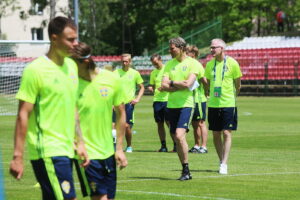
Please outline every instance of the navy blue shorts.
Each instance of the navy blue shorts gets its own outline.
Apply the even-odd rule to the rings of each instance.
[[[65,156],[60,156],[56,157],[45,158],[36,160],[31,160],[31,162],[36,178],[39,183],[41,187],[42,191],[43,200],[67,199],[76,198],[74,183],[72,173],[72,159]]]
[[[228,130],[237,130],[237,115],[238,117],[237,108],[235,107],[227,107],[225,108],[208,108],[208,116],[209,130],[217,131]]]
[[[205,121],[206,119],[206,102],[202,102],[201,105],[201,112],[203,113],[200,113],[199,105],[200,104],[196,103],[193,115],[192,121],[197,121],[201,120]]]
[[[153,109],[155,122],[161,122],[168,121],[167,114],[168,113],[167,102],[153,102]]]
[[[114,155],[104,160],[90,160],[90,164],[88,166],[84,171],[84,169],[79,167],[78,161],[75,161],[76,168],[78,175],[82,191],[84,196],[90,195],[91,196],[103,195],[107,194],[107,195],[109,199],[113,199],[115,198],[116,188],[117,174],[116,176],[116,163]]]
[[[126,123],[130,125],[131,127],[134,123],[134,105],[129,103],[127,103],[126,105],[125,103],[126,118]]]
[[[188,131],[187,132],[190,130],[188,128],[191,120],[192,110],[194,109],[186,107],[184,108],[168,108],[168,116],[170,124],[170,133],[175,134],[176,132],[176,128],[184,128]]]

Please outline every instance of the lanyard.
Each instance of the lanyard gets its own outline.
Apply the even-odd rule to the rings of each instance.
[[[226,68],[226,55],[224,58],[224,62],[222,72],[222,82],[224,80],[224,76]],[[216,80],[216,58],[214,64],[214,70],[213,68],[214,74],[214,83]]]

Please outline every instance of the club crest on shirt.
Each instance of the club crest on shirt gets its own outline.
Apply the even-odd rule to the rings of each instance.
[[[129,78],[127,79],[133,79],[133,76],[131,75],[126,76]]]
[[[71,187],[69,182],[65,180],[65,181],[62,182],[61,185],[62,190],[67,194],[69,194]]]
[[[182,71],[186,71],[187,70],[187,66],[182,66]]]
[[[100,93],[102,97],[107,97],[108,95],[108,89],[106,88],[100,88]]]
[[[71,72],[70,77],[73,82],[73,84],[76,84],[77,82],[77,76],[76,76],[72,73]]]

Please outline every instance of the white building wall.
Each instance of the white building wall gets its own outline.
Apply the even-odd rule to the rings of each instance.
[[[43,36],[44,40],[49,40],[47,31],[47,27],[49,22],[50,16],[50,6],[46,7],[41,15],[29,15],[29,11],[32,5],[31,0],[18,0],[20,9],[16,10],[11,14],[2,18],[1,23],[2,33],[6,35],[6,40],[32,40],[32,35],[31,28],[42,28],[42,22],[46,19],[46,25],[43,29]],[[56,16],[67,16],[61,10],[68,11],[68,0],[56,0]],[[24,11],[24,12],[28,18],[24,20],[20,18],[20,11]]]

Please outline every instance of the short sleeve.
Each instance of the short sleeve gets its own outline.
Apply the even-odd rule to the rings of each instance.
[[[115,89],[115,93],[113,101],[113,105],[115,106],[119,106],[120,104],[124,103],[125,96],[124,94],[124,90],[122,88],[121,79],[119,78],[114,82],[116,82]]]
[[[199,70],[198,79],[200,79],[204,77],[204,69],[201,63],[199,63]]]
[[[38,96],[41,84],[40,83],[38,73],[32,68],[30,68],[29,66],[25,68],[22,77],[20,87],[16,96],[17,99],[34,104],[35,104],[37,96]]]
[[[154,85],[155,83],[155,70],[153,70],[150,75],[150,82],[149,80],[150,85]]]
[[[242,77],[242,73],[240,69],[239,63],[235,60],[233,58],[232,62],[233,74],[233,79],[236,79]]]
[[[209,80],[212,78],[210,77],[211,71],[210,63],[209,61],[206,65],[205,72],[204,71],[204,76]]]
[[[140,84],[144,82],[139,72],[137,70],[136,75],[136,84]]]

